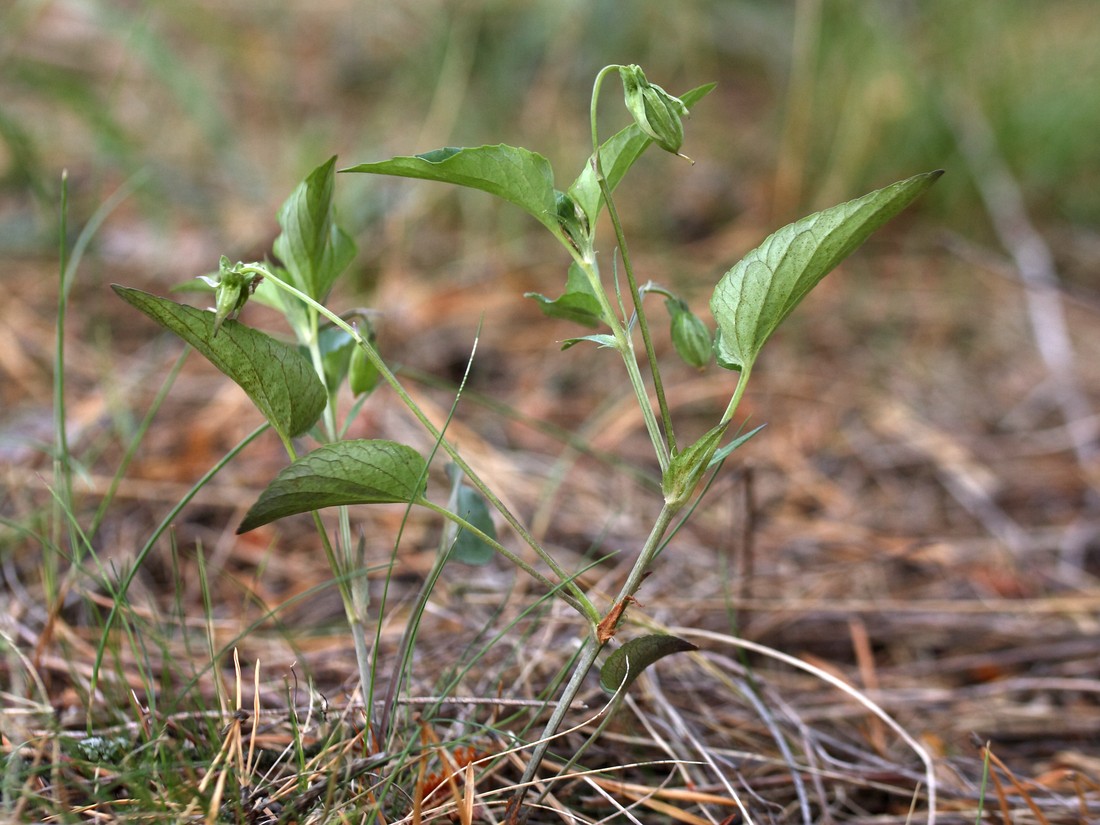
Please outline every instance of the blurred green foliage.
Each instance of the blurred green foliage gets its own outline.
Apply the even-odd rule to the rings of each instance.
[[[69,168],[79,215],[81,198],[94,205],[138,168],[148,172],[145,218],[170,226],[197,226],[222,248],[263,242],[270,226],[258,223],[317,160],[337,152],[349,164],[443,146],[505,141],[543,151],[563,171],[585,154],[584,109],[594,71],[609,62],[642,63],[651,79],[674,92],[714,79],[720,87],[689,126],[685,149],[712,180],[721,221],[746,211],[787,219],[920,169],[961,166],[947,110],[962,106],[987,117],[1010,167],[1019,178],[1039,224],[1091,225],[1100,220],[1100,83],[1100,19],[1093,0],[871,3],[863,0],[707,0],[696,2],[593,0],[396,0],[392,3],[180,0],[18,0],[0,9],[0,250],[50,245],[59,170]],[[949,215],[960,230],[983,231],[982,211],[964,174],[957,174],[924,205]],[[347,218],[360,229],[393,207],[384,197],[347,186],[339,197],[356,199]]]

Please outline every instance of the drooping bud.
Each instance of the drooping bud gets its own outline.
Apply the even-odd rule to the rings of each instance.
[[[243,272],[244,264],[231,264],[227,257],[221,256],[218,275],[215,279],[206,276],[202,279],[215,288],[215,320],[213,333],[215,337],[225,320],[235,317],[262,280],[261,276],[254,272]]]
[[[684,139],[682,119],[688,112],[687,106],[679,98],[669,94],[659,86],[649,83],[640,66],[635,64],[618,68],[623,85],[626,105],[638,127],[664,150],[677,155]]]
[[[710,362],[713,352],[712,337],[704,322],[692,312],[685,302],[677,298],[667,298],[665,303],[671,318],[671,336],[674,347],[681,358],[688,364],[697,368],[703,368]]]

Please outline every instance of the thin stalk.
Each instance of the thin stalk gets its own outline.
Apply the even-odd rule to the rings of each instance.
[[[53,407],[55,439],[53,468],[54,486],[62,504],[73,510],[72,461],[66,428],[67,416],[65,393],[65,336],[69,296],[75,279],[76,271],[90,242],[102,224],[115,208],[130,195],[140,183],[143,173],[134,174],[97,208],[79,234],[70,252],[68,246],[68,174],[66,169],[62,174],[59,225],[59,289],[55,330],[55,342],[53,372]],[[48,600],[52,602],[58,594],[58,560],[55,553],[46,557],[44,568],[44,582]],[[78,559],[81,545],[75,531],[75,522],[69,520],[68,541],[71,558]],[[55,501],[52,540],[55,547],[60,547],[60,514]]]
[[[369,722],[373,705],[373,679],[370,666],[370,651],[367,643],[366,628],[370,600],[367,582],[355,573],[365,565],[359,545],[352,540],[349,510],[345,505],[337,508],[338,531],[337,552],[331,546],[324,526],[318,514],[314,511],[314,519],[317,530],[323,541],[330,565],[340,582],[340,592],[353,641],[360,679],[360,688],[363,694],[363,702]],[[336,439],[338,430],[335,393],[328,389],[320,343],[320,315],[315,305],[307,304],[307,334],[306,343],[314,369],[328,396],[328,401],[323,411],[324,431],[329,442]],[[293,461],[296,457],[291,450],[290,456]]]
[[[60,214],[59,223],[59,269],[60,279],[57,312],[54,355],[53,395],[55,439],[53,468],[54,486],[66,506],[72,506],[72,485],[69,447],[66,428],[65,379],[65,332],[68,298],[68,263],[67,226],[68,204],[68,177],[66,169],[62,174]],[[55,553],[46,554],[43,577],[48,600],[51,604],[58,595],[58,559]],[[55,502],[53,508],[51,544],[60,548],[60,506]],[[69,547],[71,555],[77,548],[70,528]]]
[[[607,316],[634,390],[663,474],[667,469],[671,455],[675,450],[675,437],[648,327],[622,228],[601,163],[597,121],[598,97],[603,80],[610,72],[619,70],[616,64],[603,68],[595,79],[590,104],[590,124],[593,152],[591,162],[613,225],[631,292],[632,299],[644,341],[666,434],[662,436],[640,373],[632,342],[613,311],[599,277],[591,263],[574,253],[574,257],[585,272]]]
[[[551,742],[561,725],[605,643],[593,631],[584,642],[575,670],[557,702],[553,712],[532,752],[530,759],[518,784],[519,788],[510,803],[509,809],[518,813],[528,786],[533,779]],[[647,539],[625,582],[613,607],[637,592],[652,561],[661,548],[663,537],[680,507],[666,504],[658,515]]]
[[[372,364],[425,429],[439,444],[469,480],[495,509],[499,512],[522,539],[569,589],[574,598],[573,606],[584,605],[582,612],[587,618],[596,611],[584,593],[564,570],[530,533],[510,510],[469,465],[413,400],[370,343],[351,325],[319,303],[271,273],[266,267],[253,264],[242,269],[264,276],[275,286],[293,295],[314,308],[330,321],[350,335],[365,352]]]
[[[732,419],[739,405],[749,381],[751,375],[753,364],[749,363],[742,366],[738,377],[738,381],[730,401],[720,421],[720,425],[729,423]]]
[[[626,275],[639,327],[643,340],[664,428],[668,452],[672,454],[676,453],[676,441],[672,423],[670,410],[667,402],[655,350],[637,281],[632,266],[625,236],[610,187],[604,175],[597,150],[595,157],[597,181],[603,194],[608,211],[615,233],[624,271]],[[645,403],[648,407],[648,396]]]
[[[648,393],[638,365],[634,347],[630,336],[616,314],[604,289],[594,262],[571,249],[575,261],[585,274],[597,299],[600,303],[602,312],[615,340],[615,349],[620,353],[640,409],[663,475],[670,462],[669,451],[655,415],[649,402]]]

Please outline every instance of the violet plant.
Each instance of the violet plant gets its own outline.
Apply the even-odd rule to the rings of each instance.
[[[758,430],[731,436],[738,408],[763,345],[815,285],[880,227],[930,187],[941,172],[923,173],[809,216],[775,231],[717,281],[709,301],[715,332],[669,289],[637,278],[613,193],[650,144],[678,156],[684,142],[684,118],[714,87],[710,83],[675,97],[648,80],[640,67],[612,65],[597,74],[590,103],[592,153],[565,191],[556,188],[550,163],[539,153],[505,144],[452,148],[356,165],[341,171],[422,179],[483,190],[525,210],[559,242],[569,261],[564,290],[556,299],[530,293],[547,316],[571,320],[594,331],[566,340],[563,345],[610,349],[622,365],[638,403],[661,476],[663,503],[615,599],[601,606],[576,582],[577,571],[565,569],[495,494],[492,480],[479,476],[417,405],[379,354],[367,315],[343,316],[325,305],[333,285],[355,256],[354,243],[336,222],[333,207],[335,158],[311,172],[278,212],[282,230],[272,250],[278,262],[233,263],[223,257],[217,273],[203,279],[216,296],[213,313],[129,288],[114,286],[120,297],[192,345],[247,393],[284,444],[290,463],[267,486],[237,529],[242,533],[291,514],[312,513],[343,601],[355,647],[367,720],[380,747],[389,739],[389,711],[374,719],[374,669],[369,640],[372,625],[363,539],[355,540],[348,505],[390,503],[426,508],[451,523],[439,555],[478,564],[498,552],[576,610],[587,625],[586,639],[530,757],[521,786],[530,781],[584,681],[610,643],[676,519],[699,497],[705,479]],[[654,344],[649,295],[664,298],[674,350],[688,363],[701,369],[713,363],[732,374],[729,404],[710,430],[690,444],[679,443]],[[343,438],[364,397],[381,382],[387,383],[457,469],[445,494],[429,495],[428,470],[432,457],[392,440]],[[679,638],[650,634],[618,644],[599,670],[605,690],[620,697],[638,674],[661,657],[693,647]],[[604,141],[598,136],[596,111],[603,82],[617,73],[632,122]],[[297,340],[289,344],[233,319],[249,299],[280,310]],[[614,235],[611,244],[625,283],[602,270],[596,226],[605,211]],[[496,535],[491,509],[543,563],[536,568]],[[337,420],[337,396],[346,381],[360,399],[343,421]],[[337,507],[336,537],[331,539],[317,511]],[[525,793],[520,789],[512,799],[509,817],[518,822]],[[299,440],[309,433],[320,445],[303,455]]]

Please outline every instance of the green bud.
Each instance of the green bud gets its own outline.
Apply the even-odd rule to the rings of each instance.
[[[215,288],[215,320],[213,334],[215,337],[226,319],[235,318],[263,278],[254,272],[243,272],[244,263],[231,264],[227,257],[222,256],[219,265],[219,275],[214,279],[205,276],[204,280]]]
[[[664,150],[677,155],[684,139],[682,119],[688,112],[686,105],[679,98],[669,94],[659,86],[649,83],[639,65],[631,65],[618,68],[623,85],[626,105],[638,127]]]
[[[703,321],[691,311],[684,301],[674,298],[668,298],[665,303],[671,318],[671,336],[674,347],[681,358],[688,364],[697,368],[703,368],[709,364],[713,353],[713,344],[711,334]]]

